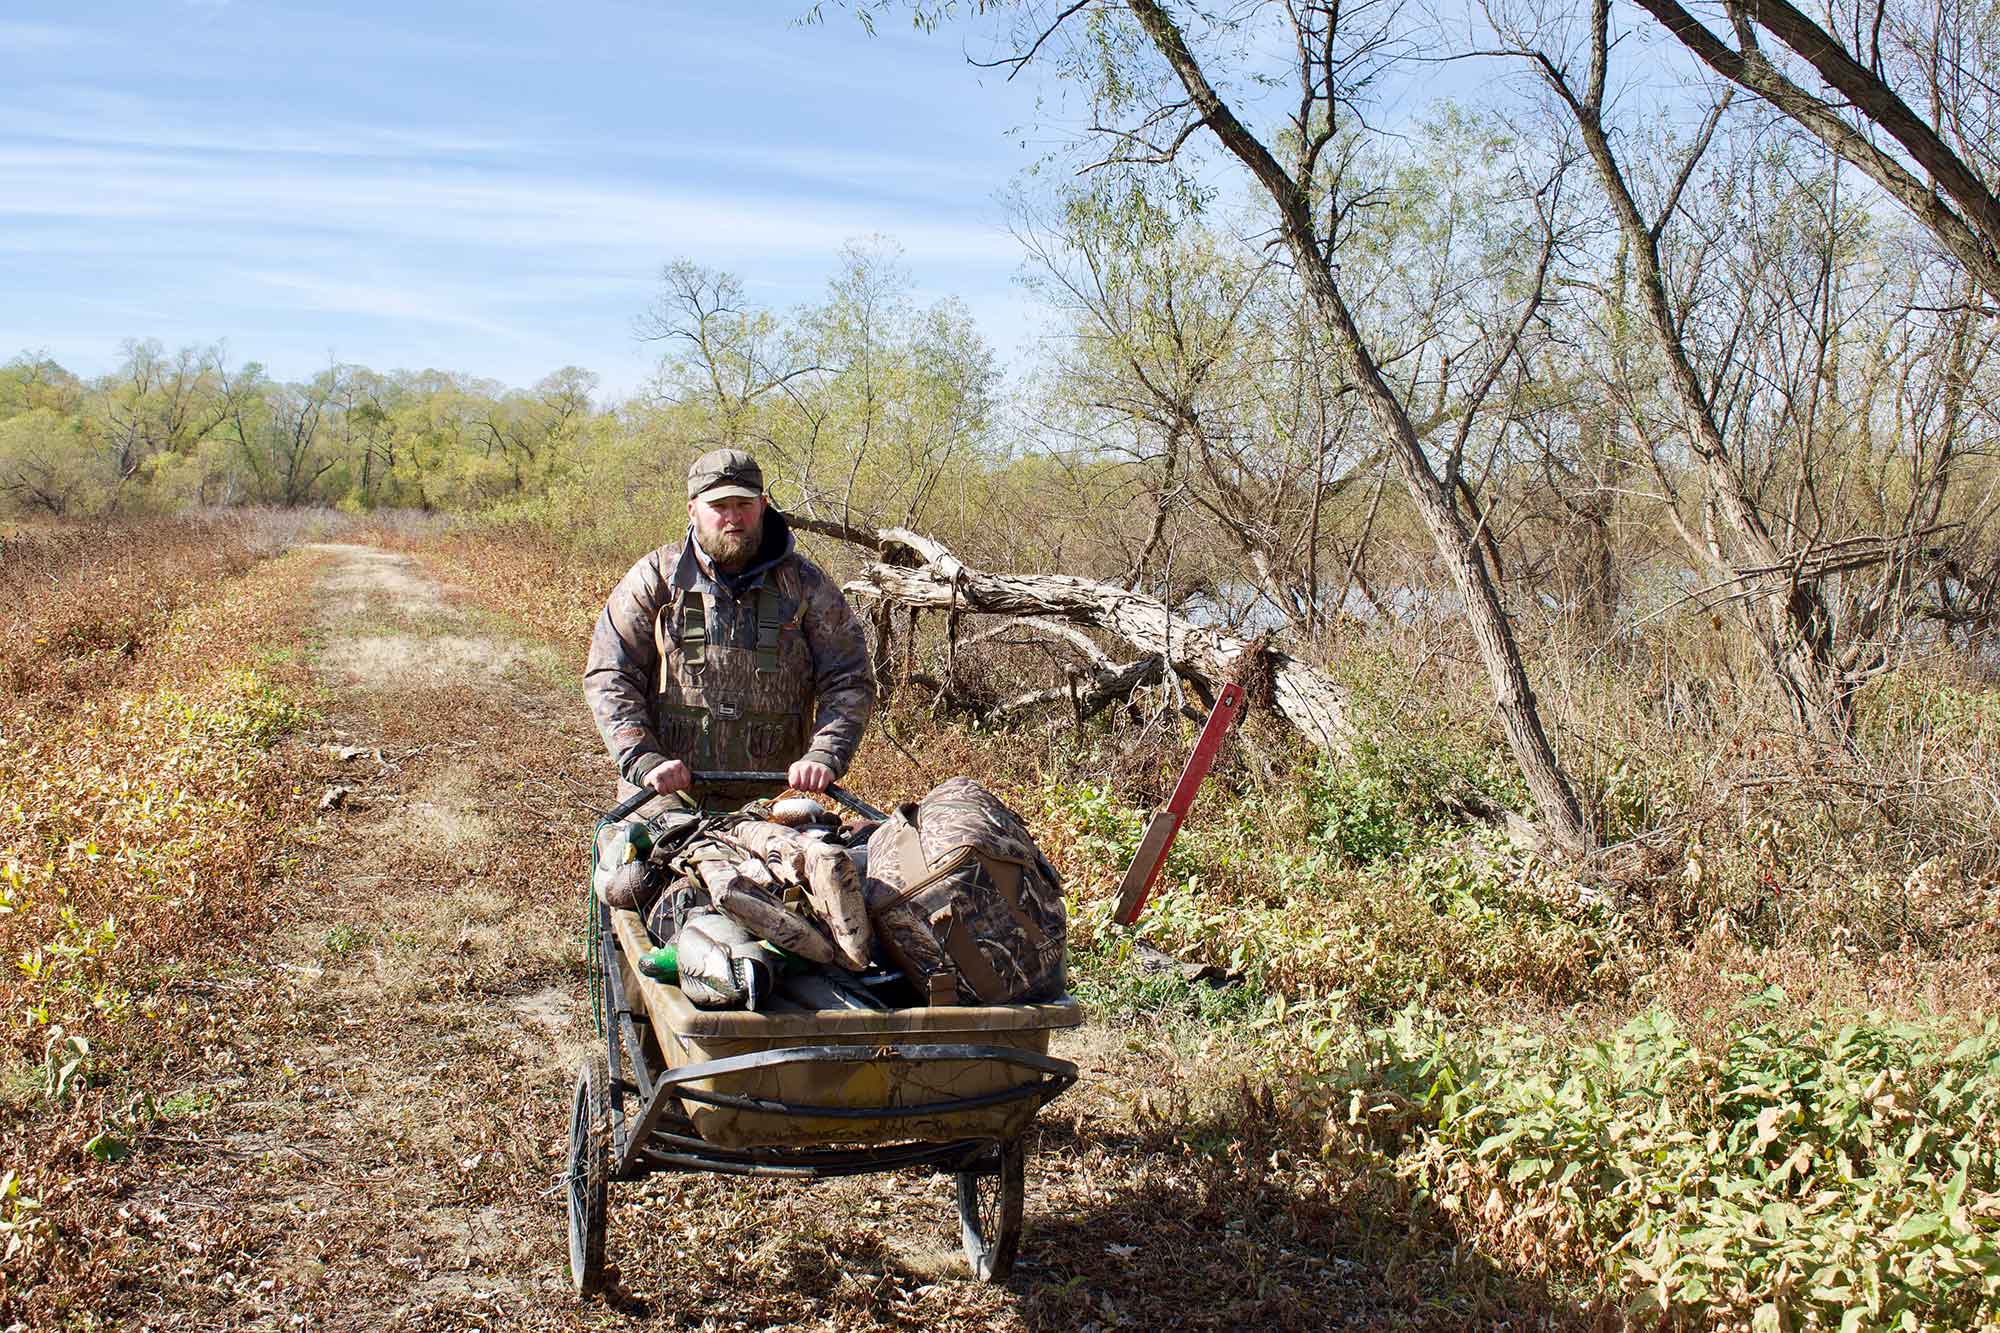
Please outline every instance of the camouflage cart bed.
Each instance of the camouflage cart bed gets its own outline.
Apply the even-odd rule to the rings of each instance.
[[[1066,997],[1055,1003],[756,1013],[697,1009],[676,986],[647,977],[633,962],[650,944],[639,916],[594,902],[593,929],[605,1050],[583,1063],[575,1089],[566,1184],[571,1276],[580,1295],[602,1287],[609,1182],[637,1180],[658,1171],[693,1171],[807,1179],[915,1168],[954,1175],[964,1249],[972,1270],[982,1281],[1002,1280],[1011,1269],[1021,1233],[1026,1153],[1022,1136],[1041,1107],[1074,1084],[1077,1067],[1047,1054],[1051,1031],[1080,1024],[1083,1010]]]

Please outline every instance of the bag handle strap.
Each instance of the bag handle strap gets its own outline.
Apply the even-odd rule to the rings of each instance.
[[[904,903],[948,876],[978,854],[970,846],[961,846],[935,867],[931,867],[915,881],[881,903],[882,911]],[[916,852],[917,864],[923,865],[920,847]],[[914,841],[916,830],[909,829],[910,836]]]
[[[1039,955],[1044,948],[1045,936],[1037,921],[1022,906],[1023,888],[1027,881],[1029,867],[1025,858],[993,856],[989,854],[984,859],[987,872],[1002,896],[1011,915],[1027,937],[1032,950]]]
[[[1006,994],[1006,985],[985,955],[963,921],[953,917],[943,945],[961,974],[981,1000],[991,1004]]]

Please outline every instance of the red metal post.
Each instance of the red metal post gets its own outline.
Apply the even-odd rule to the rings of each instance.
[[[1120,898],[1112,920],[1126,927],[1136,922],[1180,826],[1190,810],[1198,790],[1212,766],[1226,732],[1241,710],[1244,695],[1240,684],[1224,684],[1167,804],[1154,813],[1120,887]]]

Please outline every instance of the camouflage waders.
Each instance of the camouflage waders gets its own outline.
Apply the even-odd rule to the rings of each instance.
[[[699,589],[687,589],[659,613],[654,635],[661,664],[656,709],[659,737],[668,754],[682,756],[694,771],[782,771],[805,753],[809,740],[812,679],[810,653],[798,627],[798,603],[768,585],[754,589],[749,600],[755,623],[755,647],[726,646],[709,633],[709,598]]]

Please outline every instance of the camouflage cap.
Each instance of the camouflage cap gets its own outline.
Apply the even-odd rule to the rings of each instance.
[[[761,468],[750,454],[739,449],[723,448],[704,454],[691,465],[688,475],[688,497],[692,499],[703,496],[718,498],[732,496],[754,499],[763,494],[764,484]]]

